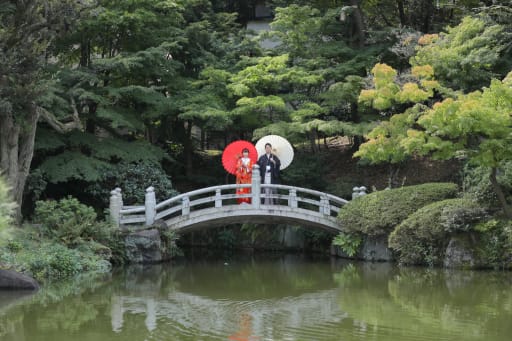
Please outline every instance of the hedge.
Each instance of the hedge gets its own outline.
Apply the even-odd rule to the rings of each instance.
[[[445,199],[455,197],[458,191],[457,185],[453,183],[428,183],[419,185],[405,187],[374,192],[364,196],[356,198],[343,207],[338,214],[338,218],[342,226],[351,232],[359,232],[368,235],[376,236],[389,234],[398,225],[411,214],[420,208],[431,203]]]
[[[389,236],[388,245],[393,250],[398,252],[398,259],[401,264],[417,264],[436,265],[441,263],[444,258],[444,253],[450,239],[448,235],[460,232],[467,232],[472,230],[476,222],[481,220],[486,216],[486,212],[477,202],[466,199],[448,199],[427,205],[413,213],[398,226]]]

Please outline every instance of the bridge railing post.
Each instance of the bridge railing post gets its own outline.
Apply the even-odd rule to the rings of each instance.
[[[289,191],[288,206],[292,208],[297,208],[298,206],[297,193],[296,189],[292,189]]]
[[[182,200],[182,215],[184,216],[189,214],[190,212],[190,202],[189,197],[184,197]]]
[[[261,204],[261,180],[259,167],[256,163],[253,167],[252,173],[251,186],[251,191],[252,207],[255,209],[259,209]]]
[[[109,209],[110,217],[113,223],[116,227],[120,227],[120,211],[122,208],[122,200],[120,196],[120,192],[117,191],[117,190],[113,190],[110,192],[111,196],[110,195]]]
[[[325,196],[324,199],[324,214],[328,216],[332,215],[331,214],[331,208],[329,200],[327,196]]]
[[[327,196],[323,195],[320,198],[319,213],[326,215],[330,215],[330,207],[329,202]]]
[[[154,190],[154,187],[151,186],[146,189],[145,200],[145,213],[146,223],[145,221],[146,226],[149,226],[153,224],[155,220],[156,212],[156,198]]]
[[[216,189],[215,200],[215,208],[219,208],[222,207],[221,190],[222,189]]]
[[[124,204],[123,203],[122,191],[121,188],[117,187],[116,189],[115,187],[115,190],[117,194],[119,202],[120,208],[121,209],[122,209]]]

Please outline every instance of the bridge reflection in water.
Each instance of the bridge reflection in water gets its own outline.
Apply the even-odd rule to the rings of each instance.
[[[293,261],[282,261],[279,266],[260,263],[255,264],[229,265],[206,263],[173,270],[173,280],[154,281],[151,276],[139,274],[135,282],[126,281],[126,290],[133,294],[119,292],[112,301],[111,328],[126,336],[131,327],[123,320],[130,315],[143,316],[148,333],[162,339],[189,335],[191,340],[252,340],[359,340],[363,339],[388,340],[506,340],[512,331],[509,321],[512,316],[512,293],[508,289],[509,275],[503,273],[485,274],[478,272],[450,271],[430,269],[397,268],[389,264],[363,264],[355,265],[341,261],[334,264],[305,264],[295,267]],[[172,282],[172,289],[162,291],[162,285],[167,288]]]
[[[287,334],[283,329],[311,329],[328,324],[337,324],[343,314],[336,299],[338,290],[328,264],[301,264],[300,269],[294,267],[294,261],[282,261],[281,267],[275,267],[275,263],[244,265],[230,264],[226,265],[206,263],[198,266],[192,271],[173,270],[173,286],[177,290],[169,290],[162,296],[161,282],[152,280],[150,275],[131,277],[126,283],[126,290],[133,293],[132,288],[137,287],[136,294],[115,294],[111,300],[111,316],[112,330],[119,333],[123,331],[126,316],[135,314],[144,316],[144,323],[148,332],[152,332],[160,328],[166,329],[173,325],[172,329],[196,331],[197,335],[210,335],[213,339],[222,338],[232,340],[273,340],[276,332],[280,335]],[[260,279],[254,278],[254,274],[259,274]]]
[[[246,304],[242,302],[236,302],[221,300],[214,300],[180,292],[169,294],[165,301],[157,301],[152,297],[112,296],[112,308],[111,312],[112,324],[112,330],[118,332],[123,329],[123,317],[125,313],[138,314],[145,314],[145,326],[150,332],[156,329],[158,317],[167,317],[184,324],[188,328],[195,330],[212,331],[226,329],[226,326],[231,326],[230,330],[237,330],[240,319],[249,316],[252,321],[252,334],[259,336],[264,336],[269,327],[265,325],[265,321],[274,321],[281,325],[290,328],[308,328],[327,322],[337,322],[341,313],[338,303],[334,299],[337,290],[333,289],[279,300],[263,300]]]

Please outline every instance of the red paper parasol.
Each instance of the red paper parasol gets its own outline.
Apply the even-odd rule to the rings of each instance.
[[[249,150],[249,157],[254,163],[257,162],[258,154],[255,147],[251,142],[243,140],[239,140],[231,143],[225,148],[222,157],[222,163],[226,171],[231,174],[235,175],[235,170],[238,159],[242,156],[242,150],[246,148]]]

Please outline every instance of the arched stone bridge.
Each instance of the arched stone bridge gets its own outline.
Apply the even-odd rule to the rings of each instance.
[[[333,231],[342,231],[341,227],[336,220],[337,213],[346,200],[330,194],[304,188],[290,186],[261,184],[259,168],[256,164],[253,169],[252,183],[243,185],[231,184],[204,188],[179,195],[156,204],[154,189],[150,186],[146,191],[145,206],[123,206],[121,189],[117,189],[111,192],[110,205],[110,213],[115,223],[121,227],[132,224],[151,225],[158,220],[163,220],[171,229],[179,231],[239,223],[259,223],[263,224],[282,223],[295,223],[308,226],[314,226]],[[251,187],[251,193],[243,196],[235,196],[235,190],[240,187]],[[251,197],[251,204],[238,204],[236,199],[241,197]],[[275,204],[269,205],[261,203],[266,198],[272,198]],[[272,189],[273,193],[269,195],[264,193],[266,188]]]

